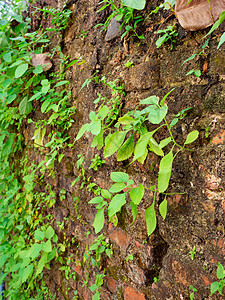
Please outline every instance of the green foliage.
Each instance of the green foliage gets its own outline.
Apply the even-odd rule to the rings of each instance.
[[[216,292],[218,291],[220,295],[223,295],[223,289],[225,285],[225,272],[224,268],[220,262],[218,262],[217,273],[217,278],[221,281],[216,281],[211,284],[210,291],[211,295],[212,295]]]
[[[190,296],[190,300],[194,300],[194,295],[196,291],[197,293],[197,289],[195,288],[191,285],[189,287],[190,292],[191,290]]]
[[[89,169],[93,168],[96,172],[98,168],[98,167],[104,165],[102,164],[106,163],[106,161],[101,159],[101,157],[96,154],[94,158],[91,160],[92,162],[89,168]]]
[[[191,260],[194,260],[195,254],[196,256],[196,252],[195,245],[191,251],[189,251],[190,257],[191,255]]]
[[[157,48],[161,47],[164,43],[169,42],[170,42],[170,50],[172,50],[174,46],[174,42],[175,44],[176,42],[175,38],[178,34],[175,29],[174,30],[175,25],[171,26],[167,26],[167,28],[165,29],[159,30],[154,33],[162,35],[156,42],[156,44]]]

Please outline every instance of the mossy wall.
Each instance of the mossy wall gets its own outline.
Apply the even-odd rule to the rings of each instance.
[[[98,13],[98,0],[72,0],[66,5],[72,12],[70,25],[63,34],[63,39],[56,35],[53,44],[60,43],[64,55],[69,55],[71,61],[82,56],[86,63],[81,65],[75,64],[66,70],[66,79],[70,81],[69,87],[72,92],[71,104],[77,108],[73,126],[69,133],[73,142],[82,125],[89,122],[89,113],[97,108],[93,102],[99,93],[106,96],[111,92],[103,86],[91,83],[80,91],[83,82],[98,70],[100,76],[104,75],[111,81],[117,79],[125,85],[126,96],[122,99],[122,113],[134,109],[140,100],[152,95],[162,97],[173,88],[176,88],[167,99],[170,116],[185,108],[192,107],[186,118],[177,125],[173,131],[175,139],[182,143],[190,131],[196,129],[200,132],[199,138],[192,146],[193,152],[184,151],[177,156],[174,162],[172,176],[169,188],[175,195],[168,197],[168,213],[165,221],[158,215],[158,223],[156,231],[148,238],[144,216],[144,210],[152,203],[153,197],[151,192],[145,193],[144,198],[139,206],[137,219],[133,224],[129,205],[124,206],[118,216],[118,227],[106,222],[102,232],[113,246],[113,255],[111,259],[105,255],[102,260],[101,270],[106,269],[101,299],[109,299],[142,300],[189,299],[189,285],[196,287],[195,299],[224,299],[217,295],[210,296],[210,284],[216,280],[216,270],[218,261],[225,265],[225,238],[224,234],[225,198],[225,69],[224,65],[225,45],[217,50],[218,39],[223,28],[216,32],[210,40],[204,56],[199,56],[183,65],[183,61],[195,53],[199,53],[207,30],[190,33],[181,28],[173,15],[161,26],[165,29],[167,25],[175,24],[178,32],[174,49],[170,52],[170,45],[166,44],[159,49],[151,42],[154,37],[154,32],[170,13],[166,11],[152,14],[138,30],[147,37],[142,44],[135,37],[121,41],[119,37],[108,42],[104,39],[106,34],[97,24],[104,23],[110,12],[109,8]],[[92,294],[88,287],[94,283],[98,268],[90,267],[88,285],[82,285],[88,274],[83,265],[83,256],[87,243],[91,244],[96,237],[92,226],[96,210],[87,203],[95,195],[85,189],[80,189],[80,182],[71,188],[71,184],[80,173],[76,164],[78,155],[83,153],[86,178],[103,188],[111,187],[110,173],[114,171],[126,171],[137,184],[141,183],[149,186],[155,183],[159,162],[158,157],[151,153],[143,165],[137,162],[130,164],[131,159],[118,163],[115,155],[105,159],[106,163],[95,171],[89,168],[92,158],[97,154],[103,158],[103,150],[90,147],[92,139],[91,134],[85,134],[75,145],[74,149],[66,152],[62,162],[57,166],[55,179],[46,178],[56,192],[66,189],[66,200],[60,201],[48,213],[53,214],[55,221],[55,228],[61,239],[76,240],[66,252],[67,256],[73,254],[74,260],[81,264],[71,263],[71,269],[76,272],[76,280],[66,280],[58,264],[53,264],[51,270],[45,272],[45,276],[52,293],[57,292],[57,299],[73,299],[73,291],[78,290],[79,299],[92,299]],[[147,1],[147,6],[141,14],[146,17],[161,1]],[[27,124],[24,133],[27,143],[32,139],[34,129],[31,124]],[[185,76],[192,68],[202,70],[202,75],[198,78],[193,75]],[[42,22],[40,14],[32,17],[33,30]],[[56,1],[38,1],[37,6],[42,7],[46,5],[57,6]],[[40,160],[39,150],[35,149],[29,152],[31,159]],[[64,234],[57,229],[56,222],[66,220]],[[56,52],[53,58],[54,70],[59,69],[59,58]],[[192,261],[189,252],[196,246],[196,255]],[[80,194],[80,200],[75,209],[74,197]],[[37,111],[31,116],[34,120],[39,118],[41,112]],[[128,68],[124,65],[128,60],[133,62],[133,67]],[[134,259],[126,261],[128,254],[133,254]],[[159,134],[167,136],[166,129]],[[154,277],[159,278],[158,282],[154,282]],[[84,232],[90,231],[88,238]],[[163,200],[159,196],[157,203]],[[207,127],[209,135],[205,135]],[[145,57],[150,46],[149,54]],[[187,193],[180,196],[180,192]]]

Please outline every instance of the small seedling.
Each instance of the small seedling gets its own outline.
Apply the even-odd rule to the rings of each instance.
[[[94,158],[90,160],[92,161],[92,162],[89,168],[90,169],[95,169],[93,170],[97,171],[98,167],[104,165],[102,164],[106,163],[106,161],[101,159],[101,158],[100,156],[96,154]]]
[[[220,262],[218,262],[217,273],[217,278],[221,281],[216,281],[211,284],[210,291],[211,295],[212,295],[216,292],[218,291],[220,295],[223,295],[223,289],[225,285],[225,272],[224,268]]]
[[[156,42],[156,44],[157,48],[161,47],[164,43],[169,42],[170,42],[171,46],[170,45],[170,50],[172,50],[174,46],[175,41],[176,42],[175,38],[178,34],[175,29],[174,30],[175,25],[171,26],[167,26],[167,28],[162,30],[159,30],[153,33],[157,34],[161,34],[162,35]]]
[[[191,256],[191,260],[195,260],[194,259],[196,252],[195,245],[193,248],[189,253]]]
[[[130,255],[126,257],[126,261],[133,260],[133,254],[130,254]]]
[[[129,61],[128,61],[124,64],[126,68],[127,66],[128,68],[133,67],[133,62]]]
[[[190,296],[190,300],[193,300],[194,298],[194,293],[197,292],[197,289],[195,288],[191,285],[189,287],[190,292],[191,290]]]

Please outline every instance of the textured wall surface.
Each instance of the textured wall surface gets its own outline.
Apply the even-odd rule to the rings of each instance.
[[[125,84],[126,95],[122,100],[122,113],[135,108],[139,101],[151,95],[157,95],[161,98],[174,87],[175,89],[167,99],[170,115],[188,107],[192,107],[190,113],[174,129],[174,137],[182,143],[190,131],[196,129],[200,132],[199,137],[191,147],[196,151],[190,152],[184,151],[177,156],[174,162],[169,192],[178,193],[168,197],[168,212],[165,222],[159,214],[157,230],[148,238],[144,216],[144,211],[152,202],[152,193],[146,193],[139,207],[137,219],[133,224],[129,206],[122,207],[117,228],[106,222],[102,232],[113,245],[113,255],[111,259],[105,256],[101,263],[106,275],[103,285],[101,299],[145,300],[189,299],[189,285],[193,285],[197,290],[194,299],[221,299],[218,295],[210,296],[210,284],[216,280],[217,262],[225,263],[225,238],[224,234],[225,198],[225,79],[225,45],[217,49],[219,31],[210,40],[204,56],[198,56],[182,66],[182,62],[193,54],[201,52],[202,38],[208,31],[204,30],[190,34],[182,29],[174,17],[169,18],[162,28],[166,28],[167,24],[175,24],[179,34],[173,51],[167,44],[156,50],[154,41],[145,62],[143,62],[157,27],[171,12],[152,14],[139,29],[147,38],[142,45],[135,37],[121,42],[120,37],[108,42],[104,40],[106,33],[99,27],[93,27],[99,23],[104,23],[110,13],[109,9],[99,12],[98,0],[75,0],[68,3],[68,8],[73,11],[70,26],[66,29],[61,40],[56,35],[54,44],[60,43],[63,53],[70,56],[71,61],[82,56],[88,64],[74,65],[66,70],[66,79],[70,81],[69,87],[72,92],[71,103],[78,108],[74,118],[75,122],[69,133],[74,139],[82,125],[90,121],[88,117],[91,110],[95,110],[96,106],[93,102],[97,97],[97,93],[108,96],[110,92],[102,86],[91,83],[79,92],[83,82],[98,70],[100,75],[104,75],[110,80],[118,79]],[[84,165],[87,179],[91,175],[91,181],[103,188],[111,187],[110,171],[126,171],[134,181],[149,186],[154,183],[159,161],[155,155],[149,154],[146,162],[142,165],[136,162],[130,164],[131,160],[117,162],[115,155],[105,159],[106,163],[96,171],[88,169],[96,152],[103,158],[102,151],[90,147],[92,139],[91,134],[85,134],[75,145],[74,150],[67,151],[57,171],[55,179],[47,179],[57,192],[63,188],[67,191],[66,200],[57,202],[54,208],[49,211],[55,217],[55,223],[67,219],[68,223],[65,229],[65,235],[70,240],[75,237],[75,242],[66,255],[74,254],[76,261],[82,261],[87,241],[90,245],[96,237],[92,226],[96,210],[87,203],[95,195],[80,187],[79,183],[71,188],[71,183],[79,174],[76,164],[78,154],[83,153],[85,160]],[[92,294],[87,286],[82,286],[87,272],[82,265],[72,264],[72,270],[76,271],[76,281],[65,279],[58,265],[53,265],[51,270],[46,272],[47,281],[52,291],[57,291],[57,299],[72,299],[73,291],[77,289],[80,299],[92,299]],[[157,1],[149,1],[143,13],[146,17],[157,5]],[[187,72],[193,68],[202,70],[202,75],[198,78],[193,75],[186,76]],[[88,286],[94,283],[97,269],[91,267]],[[32,125],[28,125],[25,134],[28,141],[32,136]],[[79,194],[81,199],[75,210],[73,198]],[[55,71],[59,65],[57,52],[53,59]],[[196,255],[192,262],[189,252],[196,246]],[[123,66],[129,59],[135,65],[130,68]],[[30,156],[38,161],[40,157],[34,151]],[[50,1],[42,2],[37,5],[56,5]],[[125,261],[128,254],[133,254],[134,260]],[[37,26],[37,22],[41,22],[37,17],[33,19],[33,27]],[[68,286],[72,289],[66,296],[65,290]],[[87,230],[91,232],[88,239],[85,234]],[[209,136],[204,135],[208,126]],[[160,135],[166,135],[166,131],[160,131]],[[153,277],[159,278],[158,282],[154,282]],[[87,31],[86,38],[81,35]],[[156,167],[151,170],[152,162]],[[34,117],[38,120],[38,111]],[[182,196],[178,192],[187,192]],[[160,196],[157,203],[161,201]]]

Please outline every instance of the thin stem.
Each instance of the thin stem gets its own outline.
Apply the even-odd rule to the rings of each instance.
[[[165,117],[164,120],[165,122],[171,137],[175,145],[184,150],[193,151],[195,151],[193,149],[189,149],[182,146],[178,144],[177,143],[174,138],[172,132],[168,123]]]

